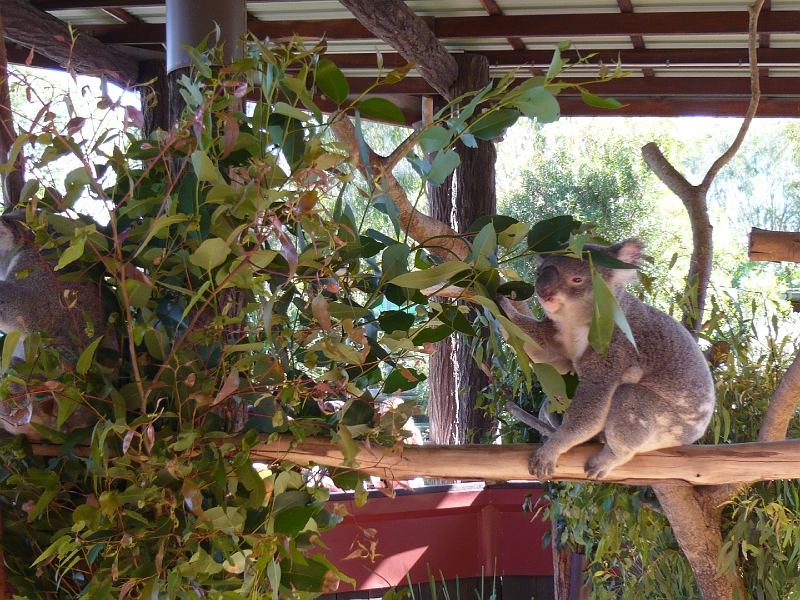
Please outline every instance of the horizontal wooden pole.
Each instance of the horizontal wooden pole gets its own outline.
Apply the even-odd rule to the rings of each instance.
[[[489,481],[534,480],[527,470],[528,457],[540,446],[536,444],[438,446],[403,446],[393,449],[361,443],[356,465],[344,465],[344,455],[329,438],[311,437],[299,443],[292,436],[280,436],[277,441],[267,442],[268,436],[263,434],[264,443],[252,447],[251,457],[254,461],[269,463],[278,460],[288,460],[299,464],[351,468],[386,479],[399,480],[421,477]],[[784,441],[719,445],[691,445],[658,450],[637,455],[629,462],[611,471],[603,481],[635,485],[667,483],[681,485],[705,485],[742,484],[760,481],[800,478],[800,439]],[[572,449],[559,458],[553,480],[588,481],[583,467],[587,459],[602,448],[600,444],[585,444]],[[33,444],[34,455],[57,456],[61,450],[59,445]],[[73,449],[75,455],[86,456],[89,448],[80,446]],[[219,438],[214,443],[238,442],[239,438]]]
[[[630,462],[611,471],[604,481],[638,485],[661,483],[692,485],[738,484],[764,480],[791,479],[800,477],[800,439],[777,442],[706,446],[696,445],[664,449],[637,455]],[[533,480],[527,469],[528,458],[540,445],[521,444],[515,445],[405,446],[396,451],[373,445],[369,447],[363,445],[357,459],[360,470],[385,478],[398,480],[422,477],[503,481],[512,480]],[[292,438],[284,439],[253,448],[253,458],[267,461],[279,459],[330,466],[342,466],[343,456],[329,440],[310,438],[290,449]],[[560,457],[553,480],[588,481],[583,467],[587,459],[602,447],[596,444],[586,444],[574,448]]]

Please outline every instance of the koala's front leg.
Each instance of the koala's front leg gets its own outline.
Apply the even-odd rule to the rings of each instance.
[[[600,433],[604,428],[614,390],[617,385],[610,385],[606,382],[594,382],[582,379],[578,387],[561,425],[542,447],[533,454],[529,460],[529,472],[541,481],[549,479],[554,475],[557,461],[560,455],[576,445],[586,442]]]

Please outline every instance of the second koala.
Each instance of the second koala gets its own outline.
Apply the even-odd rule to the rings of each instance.
[[[597,353],[589,344],[588,338],[594,303],[589,262],[560,255],[547,255],[542,259],[535,285],[537,295],[546,317],[541,321],[520,313],[508,299],[499,295],[498,302],[511,320],[533,338],[546,352],[546,356],[537,356],[537,361],[551,363],[562,371],[565,364],[570,365],[579,378],[579,384],[561,426],[530,459],[529,470],[541,480],[550,479],[560,454],[602,433],[605,437],[605,447],[586,462],[585,469],[590,478],[602,478],[612,469],[630,460],[635,453],[693,443],[704,434],[715,408],[715,389],[708,364],[691,334],[670,316],[644,303],[624,289],[637,278],[637,270],[596,267],[618,300],[636,341],[636,349],[620,329],[616,326],[606,356]],[[585,245],[585,250],[604,253],[618,260],[638,266],[642,252],[641,241],[630,239],[611,246]]]
[[[109,348],[117,346],[115,333],[108,323],[108,314],[103,308],[99,283],[87,281],[60,281],[59,276],[73,272],[70,268],[54,272],[57,261],[56,254],[46,255],[36,246],[25,219],[24,210],[0,215],[0,331],[7,334],[18,330],[21,335],[11,363],[16,366],[25,362],[24,338],[34,332],[41,331],[58,353],[63,364],[75,365],[84,348],[90,344],[89,330],[94,328],[94,336],[105,335],[103,346]],[[57,430],[58,401],[55,394],[43,394],[47,399],[40,402],[33,402],[34,393],[28,393],[24,386],[12,382],[9,386],[9,397],[0,402],[0,427],[13,434],[24,433],[31,439],[42,439],[41,435],[30,423],[34,423]],[[78,406],[61,429],[67,431],[96,422],[96,416],[84,406]]]

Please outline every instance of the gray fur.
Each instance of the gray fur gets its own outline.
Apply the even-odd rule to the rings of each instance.
[[[103,308],[99,283],[59,281],[59,276],[71,270],[53,271],[58,259],[52,249],[46,257],[34,244],[22,211],[0,215],[0,330],[4,333],[18,331],[22,334],[11,364],[17,365],[25,361],[23,339],[37,330],[52,340],[64,362],[74,366],[83,349],[94,339],[87,336],[87,319],[91,321],[95,336],[107,334],[102,346],[113,347],[117,344],[113,328],[106,332],[108,317]],[[53,396],[41,402],[34,402],[34,393],[13,382],[9,386],[10,396],[0,402],[0,427],[11,433],[23,433],[34,440],[42,437],[29,423],[35,423],[56,429],[58,402]],[[80,405],[62,429],[66,431],[88,424],[97,418],[86,408]]]
[[[603,432],[606,440],[603,450],[588,460],[584,468],[590,478],[602,478],[612,469],[630,460],[635,453],[692,443],[704,434],[715,407],[715,390],[709,366],[691,334],[675,320],[625,291],[625,285],[636,279],[636,270],[597,268],[617,298],[633,333],[638,352],[619,328],[615,327],[607,357],[600,356],[587,342],[594,302],[589,262],[559,255],[548,255],[541,262],[535,290],[547,316],[542,321],[520,314],[508,299],[498,296],[499,303],[511,320],[551,353],[544,362],[559,366],[568,361],[579,378],[579,385],[561,426],[530,459],[529,470],[542,481],[553,475],[558,457],[574,446],[585,442]],[[603,252],[625,262],[638,265],[641,257],[642,242],[632,239],[608,247],[587,245],[586,249]]]

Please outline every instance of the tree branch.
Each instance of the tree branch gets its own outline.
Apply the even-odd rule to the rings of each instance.
[[[1,0],[0,11],[3,20],[6,38],[29,48],[35,48],[36,52],[62,65],[67,65],[80,74],[98,75],[105,74],[113,81],[125,87],[136,82],[138,73],[138,64],[133,58],[108,46],[84,32],[74,31],[75,39],[72,39],[73,34],[64,22],[53,16],[32,6],[27,0]]]
[[[372,0],[340,0],[341,4],[347,8],[356,18],[363,25],[379,38],[388,44],[409,62],[416,62],[416,70],[447,100],[452,99],[451,88],[458,75],[458,67],[455,60],[439,41],[425,21],[408,8],[403,0],[383,0],[379,3]]]
[[[398,210],[400,225],[416,243],[424,244],[433,253],[443,260],[464,259],[469,252],[469,246],[455,230],[443,223],[417,210],[409,201],[405,191],[388,168],[398,159],[393,155],[388,159],[381,157],[369,148],[370,166],[378,171],[384,177],[388,191]],[[347,116],[342,115],[330,125],[338,141],[345,145],[350,156],[358,160],[360,155],[358,141],[353,123]]]
[[[506,400],[504,407],[506,411],[523,423],[535,429],[541,433],[548,435],[555,433],[556,429],[551,425],[535,417],[510,400]]]

